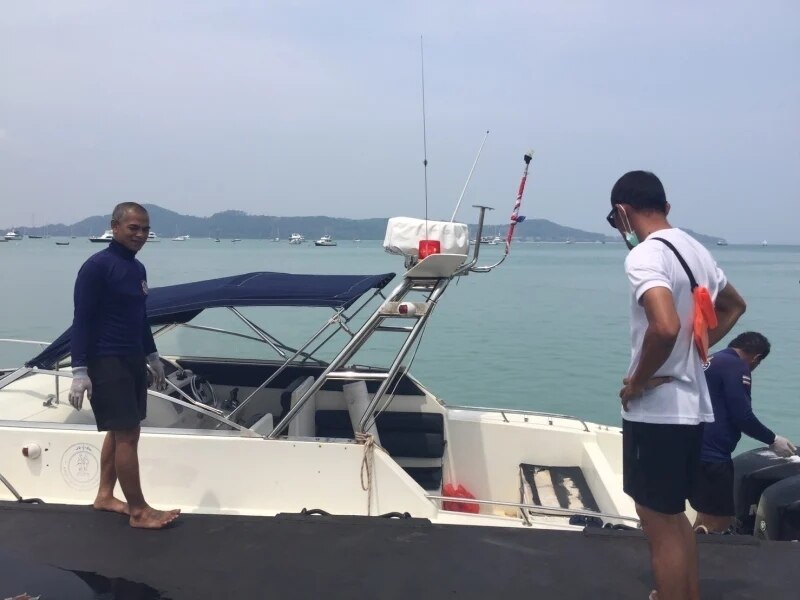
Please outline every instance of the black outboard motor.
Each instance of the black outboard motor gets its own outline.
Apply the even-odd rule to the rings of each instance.
[[[762,493],[772,485],[789,477],[800,474],[800,462],[792,458],[781,458],[766,448],[759,448],[738,455],[733,459],[734,471],[735,528],[738,534],[754,535],[756,512]]]
[[[759,538],[768,540],[789,541],[800,541],[800,474],[787,478],[769,487],[762,495],[757,510],[755,535]]]

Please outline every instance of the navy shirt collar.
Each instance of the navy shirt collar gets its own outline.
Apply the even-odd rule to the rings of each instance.
[[[728,347],[716,353],[717,354],[723,354],[737,360],[739,362],[740,362],[749,375],[751,372],[750,366],[738,353],[734,348]]]
[[[133,260],[136,253],[132,251],[116,241],[117,240],[112,240],[110,243],[108,248],[111,252],[120,257],[129,260]]]

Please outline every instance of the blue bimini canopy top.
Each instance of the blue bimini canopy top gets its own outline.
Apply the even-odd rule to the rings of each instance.
[[[222,278],[154,288],[149,291],[147,302],[147,317],[151,326],[179,323],[187,323],[207,308],[256,306],[307,307],[326,307],[334,309],[346,309],[370,289],[383,289],[394,277],[394,272],[375,275],[301,275],[271,272],[255,272]],[[25,364],[29,367],[52,368],[70,353],[71,326],[43,351]]]

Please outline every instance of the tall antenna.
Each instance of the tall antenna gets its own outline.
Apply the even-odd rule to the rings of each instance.
[[[422,95],[422,114],[423,136],[423,140],[424,158],[423,162],[424,168],[424,182],[425,204],[425,215],[426,239],[428,232],[427,230],[428,226],[428,188],[427,167],[428,163],[427,156],[426,119],[425,102],[425,90],[424,67],[424,53],[423,36],[420,36],[421,73]]]

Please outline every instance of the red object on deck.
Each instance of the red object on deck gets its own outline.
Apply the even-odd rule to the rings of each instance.
[[[480,508],[479,504],[453,501],[443,501],[442,508],[446,510],[475,514],[479,513]],[[450,497],[459,498],[475,499],[475,496],[467,490],[464,486],[459,484],[457,487],[452,484],[445,484],[441,495]]]
[[[432,254],[437,254],[441,252],[440,240],[420,240],[418,246],[418,251],[419,259],[421,260]]]

